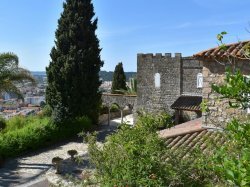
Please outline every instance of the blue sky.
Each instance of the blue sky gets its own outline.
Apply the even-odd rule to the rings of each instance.
[[[180,52],[185,56],[192,55],[200,51],[213,47],[217,45],[216,35],[222,31],[226,31],[229,33],[225,41],[229,43],[241,40],[248,40],[250,35],[247,29],[250,29],[250,16],[249,12],[250,0],[93,0],[96,14],[99,20],[97,33],[102,51],[101,55],[104,62],[103,70],[113,71],[117,63],[123,61],[125,71],[136,71],[136,59],[137,53],[165,53],[169,52],[173,53]],[[62,11],[62,6],[63,0],[0,0],[0,52],[6,52],[10,51],[15,53],[19,56],[21,66],[33,71],[35,70],[44,71],[50,60],[49,54],[51,49],[54,44],[54,34],[57,27],[57,21]]]

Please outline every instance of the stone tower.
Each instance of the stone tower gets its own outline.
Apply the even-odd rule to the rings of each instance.
[[[196,60],[192,57],[182,57],[180,53],[175,53],[175,57],[171,57],[171,53],[167,53],[163,56],[160,52],[155,55],[151,54],[137,54],[137,79],[138,83],[137,88],[137,111],[143,110],[143,111],[151,113],[158,113],[164,111],[170,113],[174,112],[173,111],[170,106],[174,103],[179,96],[184,95],[201,95],[202,91],[201,88],[197,88],[197,75],[202,72],[202,66],[198,60]]]

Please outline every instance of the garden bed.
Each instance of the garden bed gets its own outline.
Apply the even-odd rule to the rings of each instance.
[[[70,121],[64,124],[57,125],[49,120],[39,119],[39,117],[32,117],[36,119],[31,122],[33,123],[27,123],[25,126],[4,132],[0,132],[0,166],[3,162],[4,158],[16,157],[25,153],[36,150],[39,148],[45,147],[53,143],[61,141],[71,137],[75,135],[85,129],[89,129],[91,125],[91,121],[85,117],[80,118],[74,121]]]

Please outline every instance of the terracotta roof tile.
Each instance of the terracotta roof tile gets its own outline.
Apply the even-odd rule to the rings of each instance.
[[[200,118],[180,124],[168,129],[163,129],[165,130],[159,131],[159,133],[160,137],[165,138],[177,137],[177,136],[181,135],[195,132],[205,130],[202,127],[202,122],[201,118]]]
[[[247,59],[245,55],[244,54],[244,50],[246,46],[250,47],[250,41],[248,40],[249,41],[244,41],[230,44],[226,45],[225,44],[226,48],[227,49],[223,49],[219,47],[212,48],[204,51],[202,51],[198,53],[193,55],[195,58],[202,59],[224,59],[228,57],[233,57],[241,59]]]
[[[206,153],[206,151],[211,151],[208,149],[208,145],[212,142],[209,140],[213,140],[213,142],[217,144],[221,144],[224,142],[223,133],[220,131],[216,129],[210,129],[202,127],[201,118],[198,119],[194,120],[193,120],[176,126],[168,129],[163,130],[159,132],[159,136],[165,139],[166,141],[166,146],[170,148],[173,152],[173,154],[178,154],[178,156],[183,157],[187,156],[188,154],[196,148],[199,148],[204,153]]]
[[[201,109],[200,105],[202,101],[202,97],[200,96],[180,96],[171,106],[172,109],[182,110],[195,111],[201,111]]]

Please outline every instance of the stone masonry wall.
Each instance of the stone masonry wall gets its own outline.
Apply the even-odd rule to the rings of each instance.
[[[157,113],[165,111],[170,113],[174,112],[170,107],[178,97],[182,94],[187,94],[191,95],[196,94],[201,94],[201,89],[196,89],[196,78],[198,73],[202,71],[199,61],[192,59],[194,58],[188,57],[182,58],[180,53],[176,53],[174,57],[171,57],[171,53],[167,53],[163,56],[160,52],[155,55],[151,54],[138,54],[137,57],[137,111],[143,110],[143,111],[151,113]],[[155,88],[155,79],[154,77],[156,73],[160,73],[160,88]]]
[[[196,60],[192,57],[183,57],[182,60],[182,65],[183,63],[181,75],[182,75],[182,91],[181,91],[183,95],[202,95],[202,88],[197,88],[197,77],[198,73],[202,73],[202,64],[200,61]]]
[[[202,118],[202,122],[203,126],[214,127],[225,127],[226,123],[230,121],[233,117],[236,117],[240,115],[246,115],[246,111],[245,111],[238,109],[233,109],[229,107],[228,100],[226,99],[221,99],[219,95],[219,94],[216,93],[212,91],[211,85],[214,84],[220,84],[224,82],[225,74],[225,66],[213,61],[204,61],[203,64],[203,89],[202,93],[203,99],[206,103],[207,104],[208,112],[204,112]],[[245,62],[241,61],[242,62],[237,62],[236,67],[237,68],[241,70],[243,74],[248,75],[249,75],[250,71],[250,69],[249,62]]]

